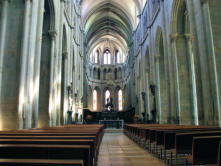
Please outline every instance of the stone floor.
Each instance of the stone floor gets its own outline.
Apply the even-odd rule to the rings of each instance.
[[[165,166],[165,164],[144,150],[137,145],[126,136],[122,133],[105,133],[100,147],[100,150],[98,158],[98,166]]]

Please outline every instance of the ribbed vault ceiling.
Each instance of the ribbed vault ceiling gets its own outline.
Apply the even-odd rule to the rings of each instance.
[[[131,41],[132,35],[133,30],[135,30],[139,20],[138,21],[137,15],[139,15],[141,11],[142,7],[141,0],[81,0],[80,2],[81,6],[81,10],[82,24],[84,28],[85,38],[87,45],[88,50],[99,47],[96,45],[101,44],[107,40],[114,42],[119,48],[119,42],[122,49],[126,49]]]

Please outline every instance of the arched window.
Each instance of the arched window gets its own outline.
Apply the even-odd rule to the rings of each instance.
[[[104,54],[104,64],[111,64],[111,55],[109,50],[106,50]]]
[[[110,92],[111,91],[107,90],[105,92],[105,104],[107,104],[110,99]]]
[[[118,92],[118,107],[119,111],[122,111],[123,109],[123,102],[122,95],[123,97],[122,92],[122,91],[121,88]]]
[[[122,54],[122,63],[124,63],[126,59],[126,58],[125,54]]]
[[[94,57],[94,63],[98,63],[98,59],[99,55],[98,51],[96,51]]]
[[[90,58],[91,62],[93,62],[93,58],[94,58],[92,53],[91,55],[90,53]]]
[[[93,90],[93,110],[97,110],[97,91],[95,90]]]
[[[117,63],[122,63],[121,59],[121,55],[119,51],[117,53]]]
[[[111,64],[111,55],[109,51],[108,56],[108,64]]]

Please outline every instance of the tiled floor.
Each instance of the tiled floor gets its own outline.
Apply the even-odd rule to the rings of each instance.
[[[164,166],[166,165],[141,148],[132,141],[126,136],[122,133],[105,133],[100,147],[100,150],[98,158],[98,166]]]

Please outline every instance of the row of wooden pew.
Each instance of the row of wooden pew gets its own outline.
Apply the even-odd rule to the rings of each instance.
[[[139,145],[155,155],[169,165],[196,165],[221,166],[220,160],[221,156],[221,127],[197,126],[176,125],[156,124],[129,124],[124,126],[124,133],[133,140],[139,144]]]
[[[4,131],[0,131],[0,165],[5,166],[24,166],[28,165],[41,166],[92,166],[96,165],[97,157],[99,152],[99,148],[104,132],[104,125],[66,125],[68,126],[50,127],[42,128],[38,129],[22,130]]]

